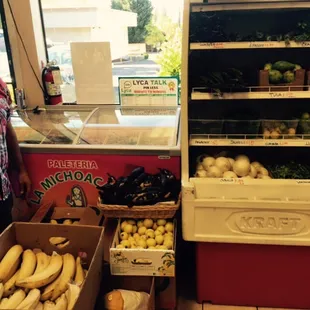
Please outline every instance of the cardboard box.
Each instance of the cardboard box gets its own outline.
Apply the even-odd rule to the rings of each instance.
[[[93,227],[69,225],[36,224],[30,223],[12,223],[0,236],[0,257],[1,259],[12,246],[16,244],[22,245],[24,249],[31,248],[29,249],[38,248],[50,255],[54,250],[60,254],[70,253],[76,257],[80,252],[84,252],[88,255],[85,259],[88,269],[87,275],[84,283],[81,289],[80,295],[73,310],[95,309],[94,308],[100,287],[102,273],[103,251],[103,239],[104,231],[102,227]],[[67,247],[60,249],[49,243],[49,237],[59,236],[67,238],[70,242]]]
[[[155,299],[155,277],[135,276],[112,276],[110,270],[109,264],[105,263],[103,267],[103,277],[104,281],[102,281],[101,293],[100,294],[97,301],[97,309],[105,309],[105,295],[110,292],[114,290],[120,289],[131,290],[139,292],[144,292],[149,293],[150,297],[148,305],[148,310],[163,309],[160,307],[155,307],[156,302]],[[166,279],[164,278],[156,278],[159,279]],[[173,277],[169,279],[174,279]]]
[[[111,280],[113,284],[114,289],[118,289],[129,290],[140,292],[145,292],[149,294],[150,296],[148,304],[148,310],[154,310],[156,309],[155,304],[155,281],[154,277],[146,277],[128,276],[124,277],[118,276],[112,276]]]
[[[118,224],[111,248],[110,249],[110,257],[111,275],[124,275],[147,276],[175,277],[175,256],[176,234],[176,221],[174,221],[174,244],[172,250],[144,249],[140,249],[136,248],[132,249],[117,249],[116,247],[120,242],[119,233],[120,235],[120,219]]]
[[[100,210],[96,207],[77,208],[65,207],[58,207],[53,203],[48,203],[48,204],[41,206],[32,218],[31,221],[33,223],[50,222],[51,219],[60,220],[66,219],[70,219],[75,221],[79,221],[79,225],[83,225],[100,226],[103,220],[103,216]]]

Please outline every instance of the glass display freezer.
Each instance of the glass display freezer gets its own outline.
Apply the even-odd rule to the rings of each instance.
[[[74,207],[96,206],[98,197],[97,188],[105,183],[109,174],[119,177],[127,174],[137,166],[144,166],[147,172],[156,173],[160,167],[168,169],[180,179],[180,139],[179,130],[180,108],[156,108],[125,108],[118,106],[92,107],[63,106],[61,107],[47,107],[47,109],[15,112],[12,117],[12,124],[16,131],[25,164],[33,184],[32,190],[29,197],[30,213],[34,213],[41,204],[53,201],[57,206]],[[13,186],[16,192],[18,188],[13,181]]]

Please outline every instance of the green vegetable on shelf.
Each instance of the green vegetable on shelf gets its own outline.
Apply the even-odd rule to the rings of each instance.
[[[289,162],[289,163],[281,165],[271,165],[267,167],[268,171],[270,171],[271,174],[274,179],[310,179],[310,166],[305,164],[299,164],[293,161]]]
[[[264,67],[265,68],[263,69],[268,71],[272,70],[272,64],[270,63],[266,63]]]
[[[274,63],[272,67],[273,70],[277,70],[281,72],[282,73],[286,72],[287,71],[294,70],[295,68],[295,64],[289,63],[291,62],[283,61],[279,61],[275,63]]]
[[[277,70],[270,70],[269,73],[269,82],[272,84],[277,84],[281,83],[282,77],[283,79],[283,76],[281,72]]]
[[[295,63],[295,67],[294,71],[296,71],[302,69],[302,67],[300,65],[296,64]]]
[[[289,83],[291,83],[295,81],[295,76],[294,72],[290,71],[286,71],[283,75],[283,78],[284,82]]]

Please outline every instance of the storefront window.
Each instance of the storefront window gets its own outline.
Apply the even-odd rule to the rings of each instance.
[[[71,103],[76,102],[75,81],[71,55],[70,42],[110,42],[113,78],[113,83],[115,103],[119,103],[118,92],[118,78],[132,76],[174,76],[179,75],[181,68],[181,43],[182,35],[181,26],[183,7],[183,0],[167,1],[163,0],[51,0],[41,0],[46,39],[46,43],[49,61],[54,61],[59,65],[63,81],[62,90],[64,102]]]
[[[9,59],[11,59],[9,49],[6,43],[5,36],[4,17],[4,11],[2,6],[0,3],[0,78],[2,78],[4,82],[6,82],[11,93],[12,99],[14,99],[13,83],[13,79],[11,75],[10,67],[9,63]]]

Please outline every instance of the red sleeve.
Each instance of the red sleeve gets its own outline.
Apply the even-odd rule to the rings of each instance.
[[[7,86],[1,78],[0,79],[0,98],[2,98],[6,100],[7,100],[8,105],[11,106],[12,102],[12,101],[9,90],[8,90]]]

